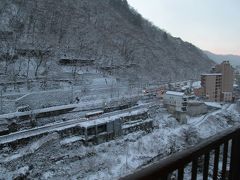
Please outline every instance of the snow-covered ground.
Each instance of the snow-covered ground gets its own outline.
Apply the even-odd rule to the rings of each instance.
[[[141,131],[126,135],[115,140],[94,146],[85,146],[78,141],[81,137],[74,136],[63,139],[55,135],[43,143],[43,139],[31,142],[27,146],[22,149],[13,150],[6,147],[0,151],[0,178],[11,179],[20,174],[26,174],[26,177],[41,179],[117,179],[120,177],[133,172],[138,168],[151,162],[160,159],[198,143],[204,139],[238,123],[239,123],[239,114],[235,109],[236,104],[223,105],[221,109],[209,113],[203,116],[188,119],[188,124],[183,125],[179,124],[176,120],[161,107],[155,107],[150,110],[151,116],[154,120],[154,124],[155,128],[152,132],[148,133]],[[26,148],[33,149],[27,151]],[[21,173],[18,169],[22,169]]]

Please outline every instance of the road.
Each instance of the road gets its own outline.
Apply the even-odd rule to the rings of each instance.
[[[199,126],[200,125],[205,122],[208,118],[209,117],[213,115],[215,115],[223,111],[223,110],[227,110],[231,105],[232,104],[225,104],[221,109],[213,111],[213,112],[205,114],[204,116],[200,117],[199,117],[197,121],[193,121],[193,122],[189,124],[192,125],[195,127]]]

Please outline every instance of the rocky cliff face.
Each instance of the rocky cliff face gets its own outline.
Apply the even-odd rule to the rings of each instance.
[[[15,73],[19,76],[29,77],[29,69],[34,69],[33,76],[45,75],[49,73],[62,74],[64,63],[59,63],[60,59],[74,59],[74,66],[83,66],[88,60],[92,63],[86,63],[99,71],[106,72],[116,77],[123,77],[136,81],[165,81],[198,78],[200,73],[208,71],[213,63],[202,51],[191,44],[174,37],[152,25],[152,24],[142,18],[139,14],[129,7],[125,0],[27,0],[0,0],[0,27],[1,49],[1,74],[9,74],[8,71]],[[20,63],[23,70],[19,70]],[[82,63],[75,63],[79,60]]]

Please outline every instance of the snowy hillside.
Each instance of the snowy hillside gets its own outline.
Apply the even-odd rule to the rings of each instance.
[[[75,73],[86,72],[90,69],[102,72],[108,75],[112,75],[116,77],[125,78],[133,82],[166,81],[179,80],[193,78],[198,78],[200,73],[207,72],[213,63],[202,51],[191,44],[183,41],[179,38],[175,38],[161,30],[142,18],[142,16],[129,7],[127,1],[123,0],[71,0],[67,1],[63,0],[44,0],[40,1],[34,0],[1,0],[0,5],[0,39],[1,37],[0,56],[0,74],[5,75],[12,80],[19,78],[54,77],[66,77],[66,67],[71,67],[71,74],[75,77]]]

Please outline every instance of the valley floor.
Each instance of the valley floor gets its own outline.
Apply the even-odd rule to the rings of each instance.
[[[80,137],[76,136],[68,137],[63,139],[56,133],[52,133],[39,139],[33,140],[26,145],[14,150],[9,147],[3,148],[0,152],[0,179],[10,179],[21,176],[33,179],[117,179],[135,171],[135,170],[178,151],[182,150],[194,145],[211,136],[227,128],[235,125],[239,123],[239,114],[236,110],[236,104],[225,104],[219,109],[202,116],[192,118],[188,117],[188,124],[180,124],[163,108],[160,103],[154,106],[149,109],[150,116],[154,122],[154,129],[149,133],[142,131],[135,132],[108,142],[97,145],[84,146],[80,141]]]

